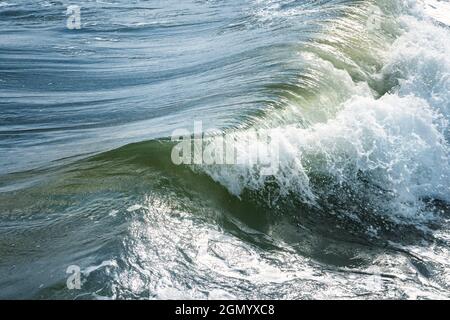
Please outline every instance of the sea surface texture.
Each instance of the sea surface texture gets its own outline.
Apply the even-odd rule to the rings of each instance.
[[[449,1],[375,0],[89,0],[0,0],[0,298],[13,299],[361,299],[450,299],[450,5]],[[231,136],[241,161],[255,156],[254,130],[265,130],[277,156],[277,170],[268,175],[263,164],[244,161],[238,165],[202,163],[176,165],[172,160],[174,130],[192,131],[200,122],[209,146],[219,146],[223,135]]]

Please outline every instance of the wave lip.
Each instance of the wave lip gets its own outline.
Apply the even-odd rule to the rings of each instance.
[[[426,204],[429,199],[450,202],[450,167],[448,126],[450,101],[450,63],[449,30],[437,25],[419,8],[412,7],[398,17],[400,29],[398,38],[388,45],[386,52],[381,58],[383,67],[364,81],[357,80],[351,70],[337,66],[335,61],[328,62],[326,58],[311,54],[304,55],[330,69],[329,76],[343,78],[344,101],[335,100],[334,111],[328,114],[324,121],[312,122],[305,126],[304,117],[294,114],[283,124],[286,115],[277,118],[277,113],[284,113],[287,109],[277,110],[270,115],[283,121],[262,123],[257,125],[270,127],[271,137],[279,151],[279,172],[274,176],[265,176],[261,174],[262,167],[254,164],[235,166],[205,166],[201,169],[234,194],[239,196],[249,191],[257,193],[275,185],[276,197],[295,199],[310,206],[328,209],[337,203],[341,210],[352,216],[357,206],[359,211],[383,216],[400,223],[424,221],[432,219],[434,210]],[[250,159],[254,152],[246,148],[248,136],[245,130],[235,131],[237,150]],[[391,83],[392,87],[379,97],[375,88],[379,82]],[[292,102],[288,109],[303,107]],[[331,92],[316,92],[317,96],[335,93]]]

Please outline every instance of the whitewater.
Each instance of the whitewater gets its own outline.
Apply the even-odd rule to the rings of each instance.
[[[120,1],[80,1],[82,24],[80,30],[67,30],[64,18],[66,1],[5,1],[0,5],[0,111],[0,298],[136,299],[448,299],[450,271],[450,5],[448,1],[379,0],[355,1],[250,0],[246,1],[166,1],[136,1],[135,5]],[[178,129],[191,128],[196,120],[204,123],[204,146],[216,151],[223,148],[223,134],[233,138],[235,150],[242,161],[238,164],[184,164],[171,161],[175,143],[170,135]],[[253,130],[267,131],[277,162],[277,171],[267,175],[267,166],[250,161],[259,150]],[[72,290],[66,287],[69,266],[81,271],[81,288]]]

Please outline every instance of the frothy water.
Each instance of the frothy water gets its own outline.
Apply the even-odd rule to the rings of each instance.
[[[0,298],[71,298],[84,299],[137,298],[163,299],[180,298],[209,299],[251,298],[300,299],[380,298],[415,299],[449,298],[450,161],[449,157],[450,65],[450,28],[444,10],[450,11],[447,1],[250,1],[138,1],[132,5],[123,1],[81,2],[81,30],[68,30],[65,25],[67,2],[1,2],[2,34],[0,41],[0,104],[0,165]],[[240,159],[252,159],[260,146],[252,132],[261,128],[267,132],[277,157],[277,172],[264,175],[264,165],[249,161],[234,165],[175,165],[171,160],[171,131],[192,126],[194,121],[203,121],[205,128],[218,128],[218,134],[209,135],[204,143],[216,150],[222,146],[221,133],[231,136]],[[79,266],[80,289],[67,288],[68,266]]]

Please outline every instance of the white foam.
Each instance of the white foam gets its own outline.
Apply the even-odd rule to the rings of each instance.
[[[134,204],[136,205],[133,205],[129,207],[126,209],[128,213],[129,212],[133,212],[141,209],[142,207],[142,206],[138,204]]]
[[[403,33],[392,45],[390,52],[385,55],[385,65],[379,77],[391,75],[397,77],[400,85],[392,92],[378,99],[357,89],[360,84],[354,84],[353,96],[339,106],[336,117],[323,123],[317,123],[305,129],[293,125],[276,127],[270,133],[280,151],[279,173],[272,177],[261,176],[259,165],[217,166],[203,168],[212,178],[228,188],[231,193],[240,195],[244,189],[261,190],[266,186],[268,181],[275,181],[280,188],[281,195],[295,195],[303,201],[315,205],[322,195],[332,193],[332,185],[356,182],[359,172],[369,177],[372,183],[393,194],[392,199],[382,204],[396,217],[418,217],[423,208],[422,198],[432,198],[450,201],[450,169],[448,137],[448,120],[450,108],[450,30],[431,22],[421,11],[414,7],[414,15],[402,16]],[[313,185],[310,178],[316,175],[323,175],[333,179],[333,184],[323,186]],[[246,141],[241,145],[247,145],[246,131],[238,133],[237,149],[241,155],[251,157],[252,153],[239,145],[239,141]]]
[[[424,6],[424,10],[427,15],[433,18],[437,21],[446,25],[450,26],[450,4],[448,1],[440,0],[423,0]]]

